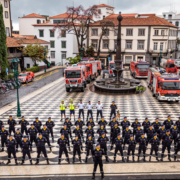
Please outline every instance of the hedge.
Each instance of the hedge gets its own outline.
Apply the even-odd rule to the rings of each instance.
[[[38,72],[39,70],[39,66],[34,66],[30,68],[25,69],[27,70],[26,71]]]

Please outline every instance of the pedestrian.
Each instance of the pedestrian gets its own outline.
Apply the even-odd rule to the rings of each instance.
[[[166,129],[171,129],[172,124],[173,126],[173,121],[171,120],[171,116],[169,114],[167,120],[165,120],[163,124],[165,125],[165,129],[168,130]]]
[[[82,142],[81,141],[78,137],[79,137],[77,133],[75,136],[75,138],[72,142],[73,146],[73,162],[74,164],[75,160],[76,151],[79,157],[79,161],[81,162],[81,150],[79,150],[83,148],[80,147],[82,146]]]
[[[177,145],[175,149],[174,160],[175,161],[176,161],[177,155],[177,154],[180,150],[180,133],[179,131],[179,136],[177,137],[175,141]]]
[[[76,126],[78,124],[80,128],[81,130],[85,124],[84,125],[84,121],[82,121],[80,117],[79,117],[77,121],[76,121],[74,125]]]
[[[176,124],[174,124],[173,128],[170,129],[170,134],[172,135],[174,142],[174,149],[176,146],[176,139],[178,135],[179,131]]]
[[[30,151],[30,149],[29,149],[31,145],[31,143],[27,138],[27,136],[24,136],[22,141],[21,142],[21,146],[23,154],[21,166],[22,164],[23,166],[25,158],[26,154],[27,154],[30,161],[31,166],[32,165],[32,161]]]
[[[22,136],[25,130],[26,135],[28,135],[27,126],[28,124],[29,126],[29,123],[26,119],[25,121],[25,117],[23,115],[22,118],[19,122],[19,123],[21,126],[21,130]]]
[[[60,133],[63,134],[66,140],[68,145],[69,151],[71,151],[70,147],[69,138],[70,132],[69,127],[68,129],[66,124],[67,123],[65,123],[63,128],[61,128]]]
[[[7,130],[6,131],[4,125],[2,125],[2,128],[0,132],[1,138],[1,145],[2,149],[1,150],[3,153],[4,149],[4,144],[5,144],[7,140],[7,137],[9,134]]]
[[[161,141],[162,137],[166,134],[166,130],[164,124],[162,124],[160,129],[158,130],[157,135],[160,141]]]
[[[63,118],[63,114],[65,119],[66,117],[66,113],[65,112],[66,106],[64,102],[64,100],[61,100],[60,106],[61,116],[61,122]]]
[[[36,117],[34,122],[33,123],[36,128],[40,134],[41,131],[41,127],[42,125],[41,121],[39,121],[38,117]]]
[[[41,152],[43,153],[45,158],[46,158],[47,162],[47,164],[49,164],[49,160],[46,152],[45,143],[47,143],[47,142],[46,138],[42,136],[42,133],[39,133],[39,136],[36,141],[37,143],[37,156],[36,165],[39,164],[39,160]]]
[[[101,174],[101,177],[104,178],[103,165],[102,159],[102,155],[104,155],[104,152],[102,148],[100,148],[100,144],[99,143],[96,145],[96,149],[93,150],[94,164],[93,174],[92,179],[95,179],[95,175],[97,168],[98,164],[99,165]]]
[[[43,137],[46,138],[47,143],[50,149],[51,152],[51,145],[49,139],[49,134],[50,132],[46,125],[47,124],[44,124],[42,129],[41,132]]]
[[[103,115],[101,119],[98,123],[98,125],[99,125],[103,124],[104,126],[105,128],[107,124],[108,124],[106,120],[104,120],[104,116]]]
[[[115,115],[116,117],[116,113],[117,107],[114,101],[112,101],[112,104],[110,106],[111,110],[110,115],[110,121],[113,114],[114,117]]]
[[[129,129],[129,125],[126,125],[126,128],[123,132],[124,143],[123,150],[125,149],[125,146],[130,138],[130,136],[132,133],[133,132]]]
[[[61,133],[61,138],[58,139],[57,143],[59,146],[59,157],[58,164],[62,163],[61,162],[62,153],[64,152],[66,156],[67,160],[68,164],[69,163],[69,159],[68,152],[66,146],[67,143],[68,145],[68,140],[65,138],[63,133]]]
[[[111,127],[111,131],[110,140],[112,140],[112,129],[113,129],[115,124],[117,124],[119,127],[119,123],[120,122],[116,121],[116,116],[115,118],[114,116],[112,121],[110,121],[108,125]]]
[[[155,132],[152,126],[152,124],[150,124],[148,129],[147,130],[147,141],[146,145],[147,147],[149,142],[154,136]]]
[[[140,124],[138,121],[138,117],[137,119],[136,117],[135,122],[132,123],[131,127],[133,127],[133,135],[134,133],[134,132],[137,128],[138,124]]]
[[[91,151],[92,156],[93,154],[93,144],[95,144],[95,143],[94,139],[93,139],[91,134],[88,134],[88,138],[87,138],[85,143],[86,145],[86,157],[85,162],[87,162],[89,154],[89,151]]]
[[[19,130],[19,128],[18,128],[14,135],[16,142],[16,152],[18,152],[18,144],[21,148],[21,143],[23,135],[22,134]]]
[[[67,125],[67,127],[69,130],[71,140],[72,140],[72,136],[71,127],[74,125],[70,122],[72,121],[69,121],[69,118],[66,118],[65,122],[63,123]]]
[[[53,129],[55,125],[53,121],[51,120],[51,116],[50,118],[49,116],[48,121],[46,121],[46,125],[49,130],[51,134],[52,140],[53,143],[54,141]]]
[[[17,123],[16,122],[12,117],[10,114],[8,121],[9,127],[9,131],[10,135],[12,131],[15,135],[15,127]]]
[[[92,117],[90,117],[88,122],[86,124],[87,127],[90,123],[92,128],[95,126],[94,120],[93,122]]]
[[[103,124],[101,124],[100,127],[99,129],[98,127],[97,134],[99,134],[99,138],[103,132],[106,134],[107,134],[107,131]]]
[[[86,135],[86,139],[88,139],[89,133],[94,140],[94,131],[92,127],[91,128],[91,124],[89,124],[87,129],[85,131]]]
[[[127,125],[130,126],[130,122],[128,121],[126,116],[125,116],[123,121],[121,123],[122,128],[122,132],[125,130]]]
[[[98,123],[98,119],[99,115],[100,115],[102,119],[103,113],[102,112],[103,106],[100,102],[99,100],[96,106],[97,110],[97,115],[96,120]]]
[[[146,116],[144,123],[143,121],[142,125],[144,129],[144,132],[146,135],[147,131],[148,127],[149,128],[150,123],[147,117]]]
[[[93,111],[92,113],[93,105],[92,106],[91,102],[90,100],[86,106],[87,110],[88,108],[87,115],[87,122],[90,114],[90,118],[91,116],[93,121]]]
[[[11,161],[11,155],[12,153],[15,160],[15,164],[18,165],[17,160],[15,148],[16,144],[15,138],[14,140],[12,135],[9,135],[9,139],[7,139],[6,143],[8,155],[8,160],[7,164],[11,163],[10,159]]]
[[[153,126],[156,133],[157,133],[160,127],[161,127],[161,122],[160,124],[158,117],[157,119],[156,117],[155,122],[152,123]]]
[[[134,156],[135,148],[137,143],[135,139],[134,141],[133,135],[131,133],[130,138],[127,142],[128,146],[129,144],[128,148],[127,161],[128,163],[129,161],[130,152],[132,151],[132,159],[134,163],[135,159],[134,161]]]
[[[124,160],[123,152],[123,148],[122,145],[124,144],[123,137],[122,139],[119,132],[117,135],[117,136],[114,141],[116,148],[115,147],[114,157],[114,161],[112,162],[116,162],[116,156],[118,151],[120,151],[122,158],[122,162],[126,162]]]
[[[83,104],[81,99],[79,104],[78,102],[79,114],[79,116],[80,118],[82,113],[83,119],[84,122],[84,106],[85,108],[84,102]]]
[[[38,131],[36,127],[34,127],[34,124],[31,124],[31,126],[28,130],[28,132],[30,136],[30,151],[32,151],[32,143],[34,142],[36,145],[37,141],[36,143],[37,137],[37,135]]]
[[[143,130],[141,128],[141,124],[138,124],[136,129],[135,130],[133,136],[134,134],[136,142],[138,142],[138,140],[141,136],[143,132]]]
[[[77,124],[76,127],[77,128],[73,130],[73,134],[74,132],[75,136],[78,135],[78,139],[81,140],[83,140],[84,142],[83,132],[81,128],[80,129],[79,124]],[[81,150],[83,150],[82,146],[81,145]]]
[[[120,128],[119,128],[117,123],[116,122],[113,128],[112,127],[111,141],[111,149],[110,150],[114,149],[113,148],[114,143],[115,145],[115,139],[117,138],[117,134],[121,133],[120,132]]]
[[[70,119],[71,121],[71,116],[73,113],[74,117],[74,122],[75,120],[75,109],[76,107],[73,102],[73,99],[71,99],[69,104],[70,114]]]
[[[0,120],[0,132],[1,130],[3,125],[3,121]]]

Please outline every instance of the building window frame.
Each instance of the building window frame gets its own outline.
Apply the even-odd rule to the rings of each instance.
[[[50,31],[50,37],[55,37],[55,35],[54,30],[50,30],[49,33]]]
[[[37,21],[37,24],[41,24],[41,20],[39,18]]]
[[[8,19],[9,17],[9,15],[8,11],[5,11],[5,18]]]
[[[9,27],[6,27],[6,36],[10,36],[10,31]]]
[[[138,42],[137,49],[140,50],[144,50],[144,40],[138,40]]]
[[[140,28],[139,30],[138,28],[138,36],[145,36],[145,29],[144,28]]]
[[[175,26],[179,27],[179,21],[176,21],[175,24]]]
[[[109,49],[109,40],[103,40],[103,49]]]
[[[114,36],[117,36],[118,34],[118,29],[115,29],[114,32]]]
[[[126,44],[125,49],[132,49],[132,40],[126,40]]]
[[[41,29],[39,31],[39,37],[44,37],[44,31],[45,30]],[[41,33],[42,33],[42,34],[41,35]]]
[[[160,50],[164,51],[163,50],[164,46],[164,43],[162,42],[160,42]]]
[[[67,45],[66,41],[61,41],[61,48],[66,48],[67,46]]]
[[[153,47],[153,51],[157,51],[158,49],[158,42],[154,42]]]
[[[159,34],[159,30],[155,29],[154,32],[154,36],[158,36]]]
[[[55,48],[55,41],[50,41],[50,48]]]
[[[92,39],[91,42],[92,46],[93,44],[94,49],[96,49],[97,51],[98,47],[98,40],[96,39]]]
[[[126,36],[133,36],[133,29],[131,28],[127,28],[126,31]]]
[[[51,59],[55,59],[55,51],[51,51]]]
[[[61,57],[62,59],[66,59],[67,57],[67,52],[65,51],[61,51]]]
[[[4,8],[8,8],[8,1],[6,0],[4,2]]]
[[[92,36],[98,36],[98,28],[93,28],[92,31]]]

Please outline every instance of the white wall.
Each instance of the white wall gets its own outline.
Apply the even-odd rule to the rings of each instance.
[[[101,15],[100,13],[99,18],[93,15],[93,19],[94,21],[98,21],[103,19],[103,16],[107,17],[108,16],[111,14],[115,13],[114,12],[113,8],[101,7],[99,7],[97,8],[101,10]]]

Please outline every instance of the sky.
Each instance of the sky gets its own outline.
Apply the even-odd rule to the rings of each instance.
[[[36,13],[36,14],[53,16],[56,15],[66,12],[66,7],[75,5],[74,6],[76,7],[80,5],[81,5],[85,8],[87,8],[95,4],[105,4],[116,7],[115,8],[114,10],[116,14],[117,13],[121,11],[123,14],[130,13],[154,13],[158,15],[162,15],[162,12],[168,12],[173,10],[174,11],[178,13],[180,13],[180,0],[11,0],[11,13],[13,25],[13,29],[15,30],[19,30],[18,19],[18,17],[22,17],[23,15],[27,15],[32,13]]]

